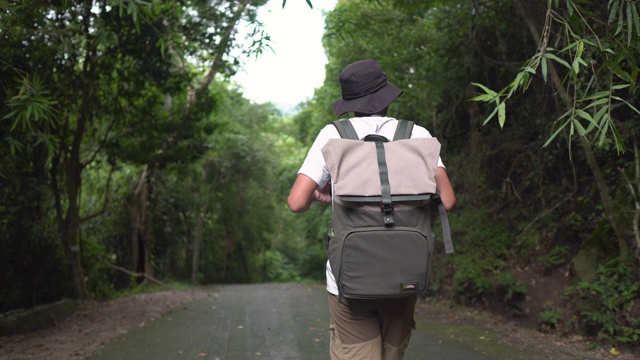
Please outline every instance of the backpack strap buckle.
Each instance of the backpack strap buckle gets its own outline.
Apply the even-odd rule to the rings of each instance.
[[[389,203],[381,203],[380,206],[381,210],[383,214],[383,222],[385,226],[391,226],[394,224],[394,220],[393,215],[394,209],[393,204]]]

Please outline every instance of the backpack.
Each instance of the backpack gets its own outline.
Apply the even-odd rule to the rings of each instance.
[[[429,284],[435,236],[431,228],[430,207],[436,206],[440,213],[446,253],[453,252],[446,211],[436,192],[435,174],[438,163],[440,144],[436,138],[410,138],[413,125],[411,121],[399,120],[393,141],[379,135],[368,135],[360,140],[348,118],[332,122],[340,134],[341,139],[330,139],[322,150],[333,183],[332,192],[333,200],[332,223],[327,239],[326,250],[339,292],[339,302],[343,298],[366,299],[399,298],[425,293]]]

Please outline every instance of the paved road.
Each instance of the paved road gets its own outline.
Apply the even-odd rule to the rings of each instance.
[[[324,287],[317,285],[291,284],[260,284],[256,285],[228,285],[212,287],[210,297],[186,304],[162,318],[119,337],[94,356],[91,360],[121,360],[204,359],[237,360],[254,359],[267,360],[305,360],[328,359],[328,306]],[[413,334],[405,360],[486,360],[498,358],[494,356],[489,357],[448,339],[446,335],[438,337],[421,330],[424,326],[419,325]],[[537,357],[511,357],[504,358],[533,359]]]

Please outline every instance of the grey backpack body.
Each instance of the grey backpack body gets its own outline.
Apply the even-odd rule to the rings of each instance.
[[[426,291],[429,283],[435,238],[431,225],[430,207],[438,206],[447,254],[453,251],[446,212],[438,197],[435,180],[440,145],[436,138],[424,138],[410,139],[413,122],[400,120],[393,141],[377,135],[369,135],[360,141],[349,120],[334,121],[342,139],[331,139],[322,149],[333,183],[333,204],[332,227],[328,234],[327,253],[339,292],[339,298],[369,299],[396,298],[420,294]]]

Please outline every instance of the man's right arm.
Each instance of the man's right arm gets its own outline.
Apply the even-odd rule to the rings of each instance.
[[[299,174],[293,185],[288,198],[288,205],[290,210],[295,213],[305,212],[315,200],[324,203],[331,203],[331,196],[329,192],[330,186],[330,181],[322,189],[318,189],[318,186],[314,180],[303,174]]]

